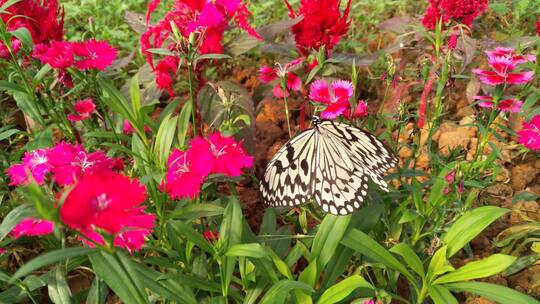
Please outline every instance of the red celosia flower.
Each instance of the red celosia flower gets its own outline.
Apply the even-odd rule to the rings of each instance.
[[[430,5],[427,9],[422,20],[423,25],[428,29],[431,30],[435,29],[436,23],[442,19],[443,25],[447,25],[452,21],[454,21],[471,27],[474,19],[483,13],[488,8],[488,0],[429,0]]]
[[[164,187],[170,197],[179,199],[188,197],[193,198],[200,193],[200,188],[205,179],[212,169],[213,157],[210,151],[209,146],[204,140],[200,141],[194,140],[192,143],[193,150],[183,151],[177,149],[173,151],[168,160],[167,165],[168,169],[164,183]]]
[[[253,165],[254,158],[246,153],[241,143],[237,142],[231,137],[224,137],[218,131],[209,136],[210,148],[215,159],[212,172],[223,174],[227,176],[241,176],[243,168],[251,168]]]
[[[515,99],[505,99],[500,101],[496,107],[498,109],[504,112],[507,112],[516,113],[520,112],[523,102],[519,100]],[[474,96],[475,101],[476,100],[480,100],[479,104],[477,105],[483,108],[494,108],[493,98],[490,96]]]
[[[217,231],[207,230],[203,232],[203,234],[204,238],[210,242],[217,241],[219,239],[219,235]]]
[[[77,68],[81,70],[90,69],[103,70],[111,65],[116,58],[117,54],[117,50],[109,45],[106,41],[97,41],[92,39],[84,42],[73,43],[73,51],[75,56],[77,56],[74,64]]]
[[[22,27],[26,28],[29,32],[35,45],[40,44],[47,44],[51,41],[59,41],[63,40],[63,24],[64,14],[62,9],[60,9],[58,0],[23,0],[13,4],[7,8],[4,12],[0,13],[0,17],[10,32]],[[0,0],[0,6],[3,6],[8,0]],[[5,46],[0,41],[0,50]]]
[[[53,232],[54,228],[54,223],[46,220],[37,219],[33,218],[26,218],[20,222],[11,230],[10,235],[16,239],[22,236],[39,236],[49,234]]]
[[[28,184],[32,180],[40,185],[44,183],[46,175],[51,169],[51,165],[48,158],[48,149],[38,149],[31,152],[25,152],[22,163],[13,165],[6,170],[7,175],[9,176],[11,181],[9,185],[15,186]]]
[[[322,117],[326,119],[334,119],[341,115],[346,111],[350,109],[350,99],[353,95],[353,86],[351,82],[342,80],[332,82],[330,89],[328,83],[323,80],[316,80],[311,84],[309,98],[316,102],[322,103],[328,105],[321,114]]]
[[[131,251],[140,249],[144,242],[144,238],[151,233],[155,215],[145,213],[142,205],[146,198],[146,191],[144,186],[140,184],[138,180],[111,172],[103,171],[96,174],[85,175],[68,194],[65,201],[60,210],[61,220],[68,226],[81,232],[98,243],[103,244],[103,239],[99,232],[103,232],[115,236],[114,245],[125,248]]]
[[[342,15],[340,11],[340,6],[341,0],[322,0],[318,1],[304,0],[300,0],[300,5],[297,14],[287,0],[284,0],[289,10],[289,17],[294,18],[301,15],[303,19],[292,27],[292,31],[294,35],[298,51],[304,56],[309,55],[312,50],[318,51],[323,46],[325,46],[326,56],[330,55],[334,47],[348,30],[350,23],[348,19],[350,8],[351,0],[349,0]]]
[[[79,121],[84,120],[89,118],[91,114],[95,111],[96,107],[92,99],[88,98],[83,100],[77,101],[74,105],[74,109],[77,114],[70,114],[66,117],[71,121]]]
[[[192,32],[199,35],[199,52],[203,54],[210,53],[222,53],[222,42],[223,34],[232,18],[239,27],[245,30],[251,35],[257,38],[263,40],[248,23],[247,19],[249,12],[245,4],[238,0],[218,0],[214,1],[198,0],[174,0],[174,6],[156,25],[150,25],[150,17],[159,4],[161,0],[154,0],[149,3],[146,19],[148,27],[147,31],[141,36],[141,44],[143,53],[147,56],[147,60],[156,73],[156,80],[160,89],[167,89],[172,98],[172,83],[178,67],[178,60],[171,56],[166,56],[163,60],[169,61],[163,66],[155,65],[151,53],[146,51],[151,48],[162,48],[168,38],[172,36],[171,22],[179,29],[183,37],[188,38]],[[171,44],[166,47],[172,50],[176,49],[176,44]]]
[[[540,115],[535,115],[530,122],[523,123],[523,129],[518,132],[519,139],[519,143],[530,149],[534,151],[540,151]]]
[[[530,56],[519,56],[511,49],[498,48],[494,51],[487,51],[488,59],[488,63],[492,69],[492,71],[488,71],[479,69],[473,69],[472,72],[478,75],[481,81],[486,84],[494,86],[506,83],[507,84],[521,84],[529,82],[533,77],[534,73],[533,71],[513,72],[518,64],[534,59]]]
[[[452,50],[456,48],[457,46],[458,39],[458,35],[456,34],[452,34],[449,38],[447,46],[449,50]]]
[[[101,151],[89,153],[79,145],[75,145],[65,142],[61,142],[49,150],[47,154],[51,166],[52,178],[56,183],[62,186],[71,184],[78,180],[84,175],[99,171],[110,171],[114,162]]]

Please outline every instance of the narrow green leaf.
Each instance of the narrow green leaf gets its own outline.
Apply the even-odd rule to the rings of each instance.
[[[146,50],[148,52],[154,54],[166,56],[175,56],[178,55],[168,49],[164,48],[151,48]]]
[[[104,304],[109,290],[106,285],[99,277],[95,277],[93,281],[90,289],[87,296],[86,303],[87,304]]]
[[[154,153],[161,163],[163,168],[167,162],[170,152],[172,148],[172,144],[174,139],[174,133],[176,132],[176,128],[178,116],[171,117],[167,116],[162,121],[158,130],[154,146]]]
[[[438,285],[434,285],[429,287],[428,291],[429,295],[435,304],[458,304],[458,302],[456,298],[451,294],[449,290],[442,286]]]
[[[414,281],[414,278],[404,265],[399,262],[396,258],[383,247],[366,234],[356,229],[351,229],[345,236],[342,241],[342,244],[364,255],[372,260],[383,264],[399,272]]]
[[[512,289],[499,285],[489,283],[477,282],[462,282],[458,283],[453,283],[442,285],[452,291],[459,292],[466,292],[478,295],[492,300],[502,304],[539,304],[539,301],[529,296]]]
[[[228,256],[244,257],[261,258],[269,258],[269,257],[266,251],[260,244],[256,243],[250,243],[246,244],[237,244],[230,246],[225,255]]]
[[[471,280],[491,276],[502,272],[510,266],[516,259],[516,257],[502,254],[495,254],[481,260],[470,262],[454,271],[447,274],[436,279],[432,284],[440,284]]]
[[[313,292],[313,289],[308,285],[304,283],[290,280],[282,280],[272,286],[263,297],[259,303],[262,304],[287,303],[286,299],[289,293],[294,290],[302,290],[308,292]]]
[[[22,42],[23,46],[29,49],[33,49],[33,43],[32,36],[29,31],[26,27],[20,27],[10,33],[16,37]]]
[[[138,74],[136,74],[131,78],[130,83],[130,94],[132,107],[134,115],[138,121],[141,116],[140,110],[141,108],[141,99],[140,94],[139,79]]]
[[[64,261],[69,258],[83,255],[87,255],[95,251],[94,249],[81,247],[74,247],[70,248],[65,248],[52,251],[48,252],[33,259],[28,262],[18,269],[12,277],[9,283],[12,284],[16,280],[44,266],[59,262]]]
[[[178,140],[178,144],[180,147],[184,147],[191,116],[192,109],[192,105],[189,101],[188,103],[184,104],[180,113],[178,121],[178,134],[177,132]]]
[[[203,236],[202,234],[195,230],[190,226],[180,221],[170,221],[167,223],[173,227],[180,237],[184,237],[188,240],[192,242],[196,245],[201,249],[213,255],[214,250],[207,240]]]
[[[428,268],[427,280],[430,282],[438,275],[449,272],[450,271],[454,271],[455,269],[448,261],[446,251],[447,253],[447,246],[443,246],[437,250],[433,255],[430,261]]]
[[[420,259],[408,244],[404,243],[399,243],[391,248],[389,251],[396,254],[400,255],[404,259],[408,266],[420,276],[424,278],[425,274],[424,267]]]
[[[338,216],[330,214],[327,214],[321,223],[315,236],[311,250],[310,261],[317,259],[318,261],[318,269],[322,270],[335,253],[336,249],[344,235],[351,219],[351,215],[343,216]]]
[[[351,294],[355,289],[359,288],[363,288],[374,289],[372,285],[359,275],[352,275],[332,286],[327,289],[321,296],[317,302],[319,304],[331,304],[336,303],[341,301]]]
[[[461,249],[487,227],[497,219],[508,212],[510,210],[493,206],[483,206],[468,212],[461,216],[449,229],[442,239],[448,248],[447,253],[447,257],[450,258]]]
[[[312,287],[315,287],[316,282],[317,282],[319,277],[319,273],[317,270],[317,259],[316,259],[311,262],[308,265],[300,274],[298,278],[298,281],[303,282],[307,284]]]
[[[214,59],[228,59],[232,58],[232,57],[226,54],[213,53],[211,54],[203,54],[196,57],[195,61]]]
[[[174,303],[179,303],[194,304],[198,303],[194,298],[189,296],[189,292],[188,294],[184,289],[178,291],[172,290],[160,280],[158,279],[161,274],[144,266],[140,264],[136,264],[135,268],[142,285],[148,288],[153,292],[169,300],[174,301]]]
[[[16,91],[21,93],[25,93],[25,92],[24,88],[16,84],[9,81],[4,80],[0,80],[0,90],[7,91]]]
[[[57,266],[55,270],[51,280],[48,285],[48,291],[49,297],[53,303],[58,304],[67,304],[71,303],[71,292],[67,283],[65,276],[65,272],[61,266]]]
[[[227,250],[236,244],[240,243],[243,225],[243,218],[241,208],[237,198],[233,196],[231,197],[227,206],[225,209],[219,235],[219,241],[224,249]],[[235,269],[236,259],[235,257],[228,257],[224,259],[222,285],[222,293],[227,296],[232,275]]]

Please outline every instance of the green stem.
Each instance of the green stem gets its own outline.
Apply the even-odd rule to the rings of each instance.
[[[285,109],[286,119],[288,130],[289,138],[293,137],[292,136],[292,134],[290,124],[290,119],[288,106],[287,99],[287,95],[286,97],[287,91],[287,81],[286,77],[284,77],[281,82],[281,83],[283,94],[284,105]]]
[[[188,64],[188,74],[189,90],[190,100],[192,107],[192,125],[195,138],[198,134],[197,129],[197,112],[196,114],[197,108],[195,102],[195,96],[193,84],[194,82],[193,77],[193,73],[192,69],[193,65],[191,61],[189,61]]]

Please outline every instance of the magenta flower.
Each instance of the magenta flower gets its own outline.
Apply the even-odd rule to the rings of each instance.
[[[209,144],[204,141],[193,140],[192,143],[193,150],[183,151],[175,149],[170,156],[167,163],[168,170],[165,177],[164,188],[171,198],[175,198],[179,199],[188,197],[193,198],[200,193],[200,188],[205,179],[212,169],[213,157],[209,149]]]
[[[492,96],[474,96],[474,100],[481,100],[478,104],[479,107],[493,109],[494,107],[503,112],[507,112],[516,113],[520,112],[523,102],[519,100],[515,99],[505,99],[500,101],[496,107],[494,105]]]
[[[42,45],[35,49],[33,56],[36,58],[40,59],[43,64],[49,64],[51,67],[59,69],[64,69],[72,66],[74,62],[73,45],[72,43],[64,41],[52,41],[46,52],[44,50]]]
[[[532,62],[536,61],[536,57],[533,55],[517,55],[514,49],[510,48],[502,47],[496,47],[495,50],[491,50],[485,51],[485,52],[489,58],[502,57],[509,57],[517,64],[519,64],[527,62]]]
[[[494,86],[502,84],[523,84],[528,82],[533,78],[534,72],[532,71],[514,72],[517,65],[526,61],[528,57],[518,56],[510,49],[498,48],[494,51],[487,51],[488,59],[488,63],[492,70],[488,71],[480,69],[473,69],[473,73],[477,74],[481,81],[486,84]]]
[[[276,62],[276,68],[272,68],[268,66],[262,66],[259,70],[259,80],[264,83],[267,84],[272,82],[278,78],[282,79],[286,77],[287,81],[286,87],[287,91],[284,93],[280,82],[277,82],[274,86],[272,91],[275,97],[281,98],[285,96],[289,96],[289,91],[298,91],[301,89],[302,83],[301,79],[293,72],[290,70],[297,65],[302,62],[302,58],[297,58],[283,66]]]
[[[518,142],[528,148],[534,151],[540,151],[540,115],[536,115],[528,122],[523,123],[523,129],[517,132],[519,137]]]
[[[135,131],[133,127],[129,121],[130,120],[125,119],[123,123],[123,133],[127,135],[133,134]]]
[[[111,65],[116,58],[117,54],[117,50],[109,45],[106,41],[97,41],[93,39],[83,42],[73,43],[73,50],[76,60],[74,64],[77,68],[81,70],[90,69],[103,70]]]
[[[69,193],[60,210],[61,220],[70,227],[79,231],[99,244],[103,244],[103,238],[97,229],[114,236],[114,246],[123,247],[131,251],[140,249],[144,243],[144,239],[151,233],[154,223],[155,215],[144,213],[144,207],[141,206],[146,199],[146,189],[138,180],[108,171],[102,171],[95,174],[85,175],[74,187]]]
[[[241,142],[237,142],[231,137],[224,137],[218,131],[209,136],[210,148],[215,160],[212,172],[219,173],[229,176],[241,176],[243,168],[251,168],[253,165],[254,158],[246,153]]]
[[[368,115],[367,108],[367,103],[364,101],[363,100],[359,100],[357,105],[352,114],[348,108],[344,113],[344,116],[353,119],[355,119],[364,117]]]
[[[51,166],[48,157],[48,149],[38,149],[31,152],[25,152],[22,163],[13,165],[6,170],[6,172],[11,181],[9,185],[15,186],[28,184],[32,180],[40,185],[44,183],[46,175],[50,172]]]
[[[110,171],[114,163],[111,158],[107,157],[103,151],[98,151],[89,153],[79,145],[75,145],[65,142],[61,142],[54,147],[51,148],[47,154],[51,165],[52,179],[61,186],[73,184],[77,180],[78,180],[85,174],[89,174],[98,171]]]
[[[49,234],[53,232],[54,228],[54,223],[46,220],[37,219],[33,218],[26,218],[20,222],[11,230],[10,235],[16,239],[22,236],[39,236]]]
[[[71,121],[79,121],[84,120],[89,118],[91,114],[95,111],[96,107],[96,106],[91,98],[90,98],[78,101],[74,104],[74,109],[76,113],[77,114],[68,114],[67,118]]]
[[[325,109],[321,114],[322,117],[326,119],[334,119],[343,114],[350,109],[350,104],[349,100],[353,95],[353,86],[351,82],[342,80],[333,81],[330,88],[325,80],[316,80],[311,84],[309,98],[313,101],[327,105]]]

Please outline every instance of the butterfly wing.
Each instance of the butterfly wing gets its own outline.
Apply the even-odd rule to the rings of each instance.
[[[342,123],[330,121],[325,121],[321,123],[320,127],[324,129],[330,137],[336,137],[340,143],[344,146],[344,151],[351,157],[358,168],[359,168],[384,190],[388,192],[387,184],[384,180],[383,177],[386,172],[397,165],[398,160],[391,150],[375,136],[365,131],[350,125]]]
[[[307,202],[313,196],[311,184],[314,172],[313,171],[315,159],[315,139],[316,135],[313,128],[304,131],[293,138],[282,147],[277,152],[267,166],[263,178],[260,182],[260,190],[264,199],[265,203],[274,207],[293,206]]]

